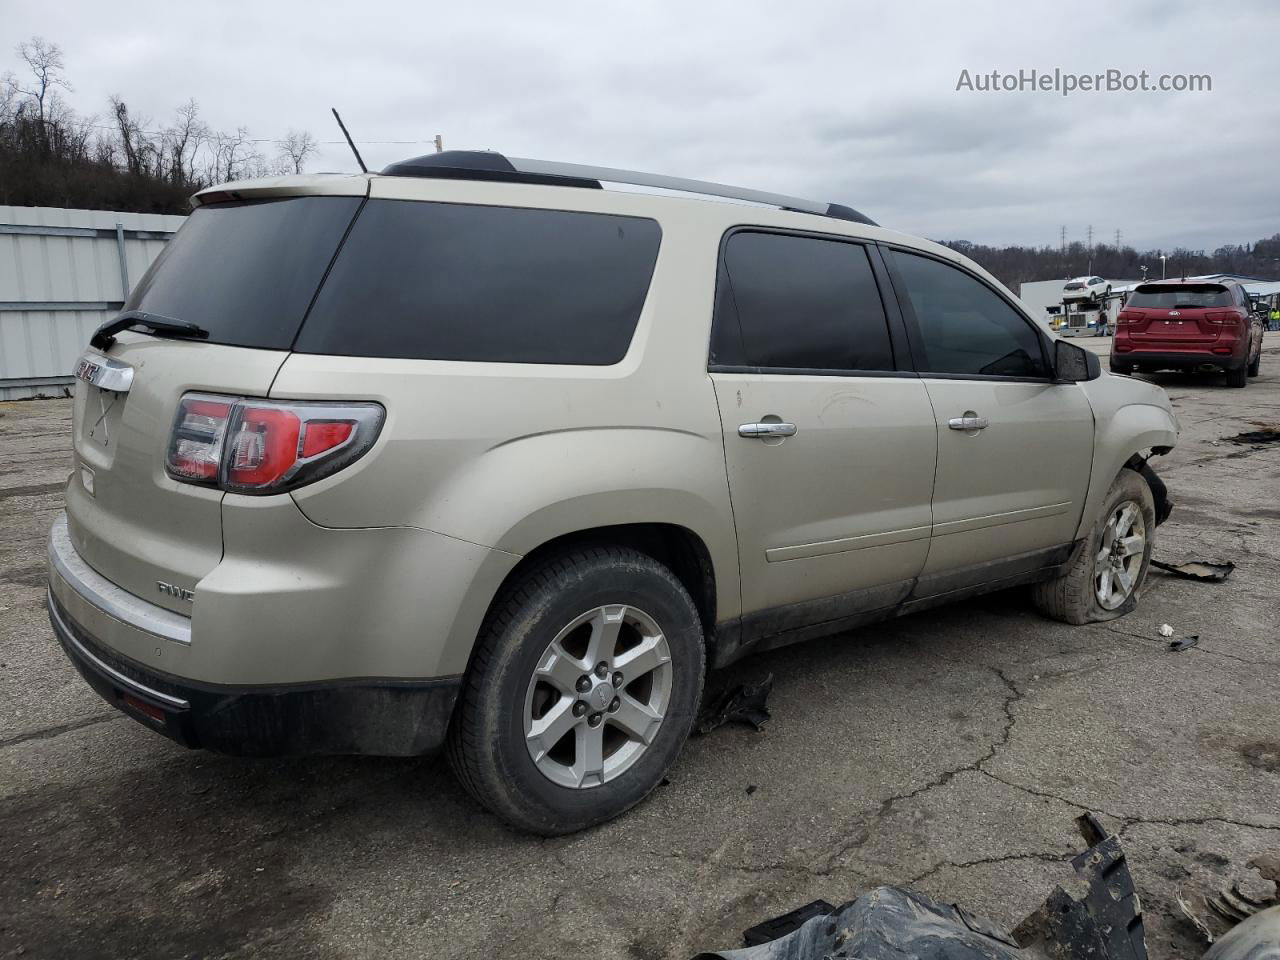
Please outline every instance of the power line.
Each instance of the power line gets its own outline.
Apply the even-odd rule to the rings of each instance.
[[[435,145],[438,138],[433,137],[429,139],[397,140],[372,140],[357,138],[355,142],[372,145],[404,145],[427,144]],[[276,138],[246,138],[241,142],[250,143],[263,143],[274,144],[283,142],[288,137]],[[119,126],[105,124],[87,124],[83,126],[89,129],[112,131],[119,131]],[[328,140],[326,141],[314,141],[319,145],[346,145],[346,140]],[[149,135],[162,135],[167,131],[161,130],[151,130],[138,128],[138,132]]]

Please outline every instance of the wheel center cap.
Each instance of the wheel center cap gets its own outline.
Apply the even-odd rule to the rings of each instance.
[[[586,697],[588,704],[597,711],[604,711],[612,701],[614,694],[614,689],[609,681],[601,681],[596,683]]]

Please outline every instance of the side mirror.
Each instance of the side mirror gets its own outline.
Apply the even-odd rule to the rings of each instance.
[[[1063,339],[1054,341],[1054,378],[1061,382],[1076,382],[1093,380],[1101,376],[1101,365],[1098,356],[1092,352]]]

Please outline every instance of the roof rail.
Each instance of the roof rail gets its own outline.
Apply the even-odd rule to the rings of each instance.
[[[391,164],[381,171],[383,175],[531,183],[601,189],[602,181],[718,197],[761,204],[796,212],[803,212],[876,226],[875,222],[853,209],[843,205],[817,202],[789,196],[696,180],[612,168],[542,160],[508,157],[492,151],[448,151],[417,157]]]

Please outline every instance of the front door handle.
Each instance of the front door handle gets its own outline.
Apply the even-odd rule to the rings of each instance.
[[[796,434],[797,428],[794,423],[780,422],[758,422],[739,425],[738,432],[739,436],[746,438],[789,437]]]
[[[988,418],[974,415],[968,415],[951,419],[947,422],[950,429],[960,431],[975,431],[985,429],[989,424]]]

